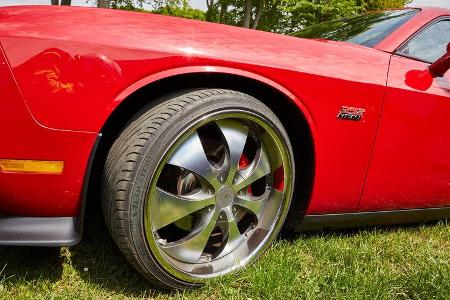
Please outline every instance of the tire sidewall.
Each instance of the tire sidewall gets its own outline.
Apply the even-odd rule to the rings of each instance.
[[[145,229],[144,214],[146,202],[150,191],[150,185],[153,177],[167,151],[180,135],[190,128],[206,115],[222,112],[231,112],[236,110],[245,111],[256,115],[267,122],[281,137],[285,144],[290,159],[292,173],[290,180],[295,181],[295,165],[293,159],[293,151],[286,132],[275,114],[265,105],[259,101],[245,94],[235,92],[230,94],[213,95],[205,98],[199,103],[188,107],[171,115],[170,121],[159,129],[157,135],[153,136],[145,146],[143,158],[137,162],[133,171],[134,178],[132,178],[133,184],[129,198],[129,205],[130,237],[141,262],[149,272],[158,278],[163,277],[165,282],[170,283],[175,288],[195,287],[201,285],[202,281],[194,282],[188,282],[177,279],[162,268],[154,256],[147,241]],[[251,260],[253,261],[270,245],[276,234],[270,240],[266,240],[265,244]],[[276,220],[278,225],[274,230],[279,231],[289,209],[285,208],[285,213]],[[170,106],[171,100],[158,107]],[[290,203],[292,196],[292,188],[291,194],[286,197]],[[156,270],[153,266],[158,266]]]

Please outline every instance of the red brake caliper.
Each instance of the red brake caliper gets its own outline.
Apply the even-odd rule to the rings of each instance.
[[[278,190],[279,191],[284,191],[284,170],[283,166],[281,166],[274,172],[273,185],[274,189]]]
[[[250,165],[250,162],[247,156],[243,153],[240,158],[239,163],[239,168],[240,170],[244,169]],[[248,194],[251,195],[252,195],[252,192],[251,185],[249,185],[247,191]]]

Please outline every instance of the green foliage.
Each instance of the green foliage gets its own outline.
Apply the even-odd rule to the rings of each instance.
[[[143,4],[147,1],[143,0],[112,0],[110,3],[111,8],[115,9],[119,9],[137,11],[144,11],[143,6]]]
[[[82,243],[74,247],[58,249],[7,247],[0,247],[0,299],[155,299],[160,300],[203,299],[233,299],[237,300],[258,299],[387,299],[450,299],[450,224],[445,222],[433,225],[401,227],[386,227],[382,229],[365,229],[349,231],[316,232],[281,237],[258,262],[249,266],[243,270],[212,281],[199,290],[172,292],[162,291],[147,282],[138,272],[133,269],[116,247],[99,217],[95,213],[89,221]]]
[[[287,13],[288,25],[286,29],[290,32],[309,26],[324,22],[329,20],[342,18],[358,14],[361,10],[361,7],[356,4],[355,0],[283,0],[279,7],[279,8]]]
[[[283,0],[279,7],[279,9],[286,12],[286,20],[282,32],[291,32],[310,26],[335,19],[339,19],[352,16],[369,11],[402,8],[410,1],[408,0],[328,0]]]
[[[111,0],[111,7],[129,10],[146,11],[142,8],[144,3],[151,3],[153,7],[152,12],[160,14],[214,22],[237,26],[244,26],[246,17],[250,28],[281,33],[290,33],[306,27],[330,20],[348,17],[369,11],[401,8],[412,0],[206,0],[207,8],[206,12],[190,7],[187,0],[154,0],[150,2],[146,0]]]
[[[165,6],[151,12],[155,13],[165,15],[180,17],[191,19],[204,20],[206,19],[206,15],[204,11],[198,9],[188,8],[184,8],[168,6]]]
[[[361,0],[357,0],[357,5],[362,8],[361,9],[362,11],[366,11],[383,10],[388,9],[401,8],[405,6],[405,4],[407,4],[411,2],[411,0]]]
[[[202,10],[191,8],[187,1],[188,0],[157,0],[152,2],[153,10],[145,10],[142,5],[147,2],[144,0],[116,0],[111,2],[111,8],[125,10],[152,13],[185,18],[191,19],[204,20],[206,19],[206,13]]]
[[[250,27],[262,30],[283,33],[288,33],[309,26],[334,19],[342,18],[373,10],[380,10],[405,7],[403,6],[411,0],[248,0],[251,4],[251,15]],[[207,0],[208,9],[205,16],[208,21],[223,23],[231,25],[240,26],[244,23],[245,8],[246,0]],[[261,15],[258,20],[257,14],[261,8]]]
[[[209,1],[207,12],[206,11],[207,20],[213,22],[222,23],[230,25],[240,26],[242,23],[243,10],[244,4],[244,0],[218,0],[220,1],[210,0],[212,1],[206,0]]]
[[[194,9],[188,4],[187,0],[181,0],[183,1],[175,0],[170,0],[168,1],[163,1],[155,2],[154,5],[155,9],[151,12],[155,13],[165,15],[180,17],[191,19],[204,20],[206,19],[206,13],[203,11],[198,9]]]

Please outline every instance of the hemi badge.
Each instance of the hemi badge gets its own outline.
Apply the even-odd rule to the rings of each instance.
[[[365,109],[361,108],[351,107],[345,106],[341,106],[340,110],[337,116],[338,119],[342,119],[349,120],[357,121],[361,120],[365,112]]]

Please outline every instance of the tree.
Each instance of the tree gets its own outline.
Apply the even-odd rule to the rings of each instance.
[[[151,12],[157,14],[167,15],[181,17],[191,19],[206,20],[206,13],[201,10],[192,8],[189,4],[187,0],[155,0],[151,3],[153,8],[151,11],[145,10],[143,4],[148,3],[144,0],[111,0],[110,7],[114,9],[128,10],[144,12]]]
[[[286,18],[288,22],[284,24],[284,28],[283,32],[292,32],[303,28],[334,19],[338,19],[352,16],[369,11],[402,8],[411,0],[284,0],[278,8],[286,12]]]
[[[97,7],[102,8],[109,8],[110,6],[110,2],[112,1],[108,0],[98,0],[97,3]]]
[[[273,0],[206,0],[207,7],[206,20],[214,22],[229,24],[229,25],[242,26],[248,28],[257,28],[257,26],[264,15],[264,9],[267,3],[271,4]]]
[[[387,9],[402,8],[407,4],[411,2],[411,0],[361,0],[357,0],[357,5],[360,6],[362,11],[384,10]]]
[[[197,9],[193,9],[189,4],[187,0],[171,0],[169,1],[161,1],[158,3],[154,3],[154,8],[155,8],[152,12],[154,13],[173,16],[181,17],[191,19],[206,20],[206,13],[201,10]]]
[[[348,17],[368,11],[403,7],[411,0],[206,0],[207,11],[205,12],[191,8],[187,0],[97,0],[97,6],[101,7],[131,10],[145,11],[143,3],[151,3],[153,8],[152,12],[160,14],[203,20],[248,28],[281,33],[289,33],[322,22],[334,19]]]
[[[71,4],[71,0],[61,0],[61,3],[59,3],[59,0],[51,0],[51,5],[65,5],[70,6]]]
[[[148,1],[144,0],[98,0],[97,5],[97,7],[110,8],[117,9],[121,9],[137,11],[145,11],[143,5]],[[165,0],[155,0],[155,3],[161,1],[167,1]],[[171,0],[166,0],[169,1],[173,1]]]
[[[347,17],[371,10],[377,10],[403,7],[410,0],[206,0],[207,7],[206,18],[209,21],[222,23],[250,28],[283,33],[287,33],[312,25],[332,19]]]
[[[285,32],[290,32],[294,31],[329,20],[342,18],[358,14],[361,10],[361,7],[357,5],[356,0],[283,0],[283,1],[279,8],[286,12],[288,21]]]

